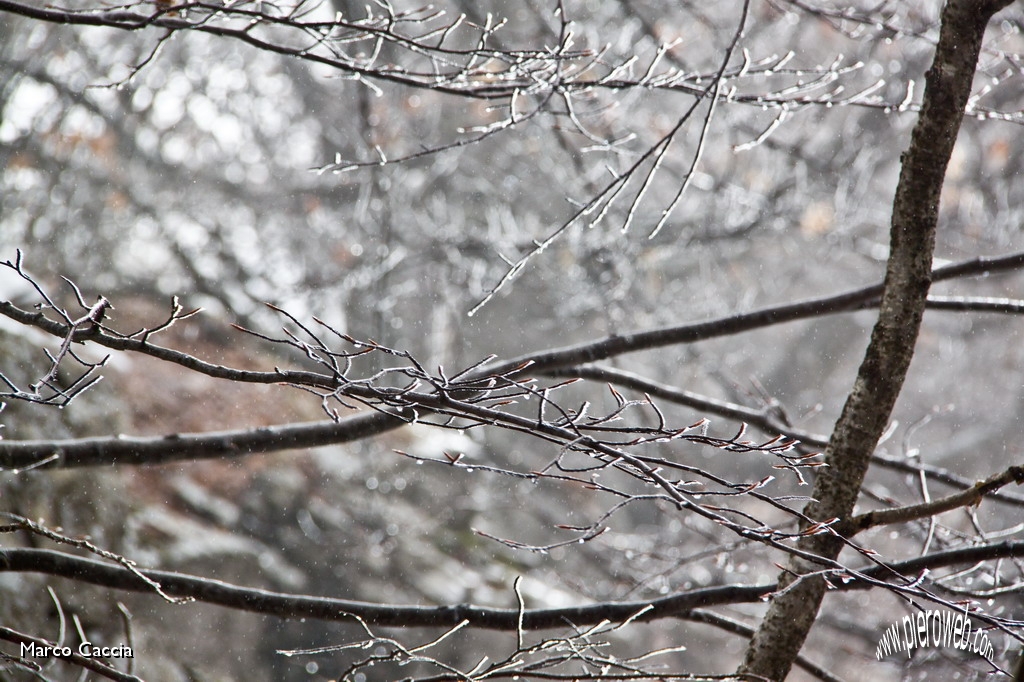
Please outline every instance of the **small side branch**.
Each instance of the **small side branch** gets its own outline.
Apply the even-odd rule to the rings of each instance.
[[[875,510],[854,517],[838,531],[844,534],[855,533],[874,527],[912,521],[932,517],[941,513],[964,507],[976,506],[987,496],[1012,483],[1019,485],[1024,484],[1024,466],[1013,466],[1004,471],[976,484],[970,488],[943,498],[919,504],[883,510]]]

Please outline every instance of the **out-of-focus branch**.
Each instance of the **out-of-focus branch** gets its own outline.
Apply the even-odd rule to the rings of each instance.
[[[970,312],[982,312],[1006,314],[1019,314],[1024,313],[1024,301],[1017,299],[993,297],[933,296],[929,296],[926,302],[926,308],[932,310]]]

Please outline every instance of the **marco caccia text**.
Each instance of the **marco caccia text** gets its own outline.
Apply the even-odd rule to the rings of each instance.
[[[73,648],[68,646],[42,645],[32,642],[20,644],[22,658],[51,658],[70,657],[75,654],[88,658],[115,658],[119,659],[134,658],[134,653],[131,647],[125,645],[111,646],[100,646],[86,641]]]

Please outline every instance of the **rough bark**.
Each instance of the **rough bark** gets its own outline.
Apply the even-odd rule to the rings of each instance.
[[[872,453],[887,424],[910,365],[931,279],[931,268],[942,183],[970,94],[985,29],[993,14],[1013,0],[950,0],[942,11],[940,36],[931,68],[927,71],[923,106],[902,163],[891,220],[890,253],[879,316],[853,388],[837,422],[825,454],[829,465],[815,481],[812,503],[804,510],[811,519],[850,518]],[[778,681],[785,679],[817,616],[825,589],[824,579],[809,576],[775,598],[750,643],[738,673]],[[843,549],[841,540],[830,533],[802,538],[799,547],[831,560]],[[791,585],[799,576],[823,568],[795,557],[780,578],[780,589]]]

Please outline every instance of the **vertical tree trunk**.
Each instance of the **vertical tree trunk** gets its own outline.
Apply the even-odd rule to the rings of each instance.
[[[970,92],[985,29],[993,14],[1013,0],[949,0],[942,13],[940,35],[933,63],[927,74],[923,106],[902,163],[891,220],[890,253],[878,320],[854,385],[826,449],[827,466],[815,480],[813,499],[804,512],[812,519],[848,518],[853,510],[872,453],[888,421],[904,381],[912,357],[929,286],[941,188]],[[766,615],[750,643],[739,672],[778,681],[785,679],[815,620],[826,587],[823,578],[806,578],[772,601]],[[831,560],[837,557],[842,547],[841,541],[830,533],[802,538],[799,547]],[[808,561],[793,557],[779,581],[780,589],[791,585],[799,576],[823,568]]]

